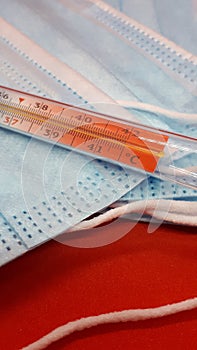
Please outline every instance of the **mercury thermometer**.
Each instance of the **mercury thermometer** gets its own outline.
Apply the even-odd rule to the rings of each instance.
[[[79,152],[87,154],[95,158],[100,158],[120,165],[124,167],[129,167],[141,172],[146,172],[161,179],[173,181],[197,190],[197,163],[186,169],[178,166],[171,160],[176,152],[180,152],[180,156],[192,156],[197,160],[197,139],[188,137],[146,126],[133,122],[125,121],[119,118],[64,103],[54,101],[49,99],[0,86],[0,127],[32,137],[36,138]]]

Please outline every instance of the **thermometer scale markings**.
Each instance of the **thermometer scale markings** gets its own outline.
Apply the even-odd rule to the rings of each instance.
[[[27,135],[41,138],[44,140],[55,141],[58,145],[95,155],[99,157],[120,163],[125,165],[142,169],[149,172],[154,172],[159,159],[164,156],[163,150],[169,137],[158,132],[153,132],[125,122],[116,121],[107,116],[76,107],[49,100],[45,98],[39,97],[3,87],[0,87],[0,125]]]

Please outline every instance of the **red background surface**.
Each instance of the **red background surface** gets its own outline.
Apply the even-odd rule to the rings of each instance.
[[[72,248],[53,241],[43,245],[1,268],[0,273],[1,288],[0,345],[1,350],[14,350],[33,342],[53,329],[69,321],[86,316],[124,309],[154,307],[183,300],[197,296],[197,240],[196,229],[176,226],[163,225],[154,234],[147,234],[147,224],[139,223],[126,236],[114,243],[100,248],[88,249]],[[197,309],[158,319],[132,323],[100,326],[74,334],[50,346],[48,350],[63,349],[73,350],[78,349],[86,350],[108,349],[112,350],[125,349],[180,349],[197,350]],[[119,230],[124,230],[125,221],[118,220]]]

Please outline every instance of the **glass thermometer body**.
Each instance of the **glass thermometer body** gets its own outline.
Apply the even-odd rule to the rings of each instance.
[[[115,163],[127,167],[135,169],[141,172],[147,172],[154,176],[176,182],[192,188],[197,189],[197,165],[186,169],[175,166],[172,160],[176,152],[182,152],[183,157],[193,153],[197,158],[197,139],[186,137],[172,133],[141,125],[137,123],[121,120],[121,114],[119,118],[95,112],[67,104],[58,102],[45,98],[29,94],[23,92],[0,86],[0,127],[6,128],[23,134],[53,143],[59,146],[64,147]]]

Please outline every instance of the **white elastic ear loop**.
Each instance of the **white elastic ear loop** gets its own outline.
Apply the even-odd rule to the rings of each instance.
[[[98,216],[90,220],[86,220],[71,228],[69,232],[88,229],[92,228],[126,214],[135,213],[141,213],[151,215],[160,220],[162,219],[166,221],[171,222],[178,224],[193,226],[197,226],[197,202],[180,201],[172,200],[159,199],[157,200],[137,201],[126,204],[110,210],[105,213]],[[170,211],[166,214],[166,201],[171,202],[168,207]],[[157,207],[157,210],[154,209]]]
[[[197,297],[192,299],[188,299],[184,301],[154,308],[140,309],[132,309],[120,311],[112,312],[95,316],[91,316],[79,319],[68,323],[64,325],[57,328],[43,337],[37,341],[22,349],[23,350],[38,350],[46,348],[49,345],[77,331],[80,331],[89,328],[97,326],[103,324],[137,321],[149,319],[158,318],[184,311],[191,310],[197,307]]]
[[[197,123],[197,114],[193,113],[189,113],[179,112],[173,110],[169,110],[165,108],[160,107],[155,105],[134,101],[117,100],[116,102],[122,106],[122,107],[129,108],[136,110],[151,112],[158,115],[161,114],[169,118],[176,119],[185,119],[188,123],[191,121]]]

